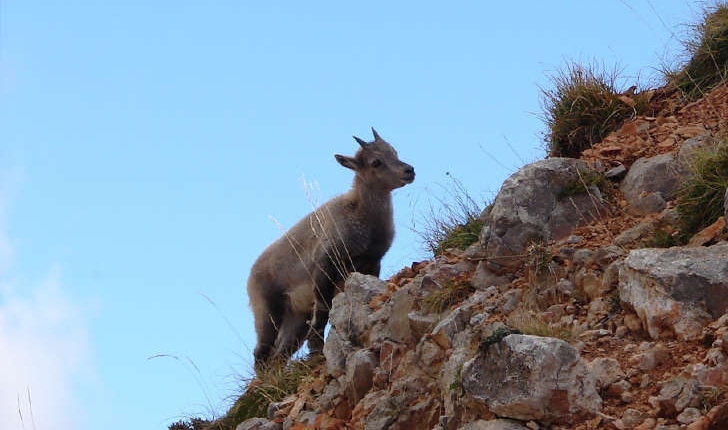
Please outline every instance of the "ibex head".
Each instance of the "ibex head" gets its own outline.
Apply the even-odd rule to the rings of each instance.
[[[336,160],[343,166],[355,171],[358,178],[369,187],[392,190],[413,182],[415,177],[414,167],[399,160],[397,153],[392,146],[380,137],[373,127],[374,142],[367,142],[355,136],[353,137],[361,146],[354,157],[350,157],[338,154],[335,155]]]

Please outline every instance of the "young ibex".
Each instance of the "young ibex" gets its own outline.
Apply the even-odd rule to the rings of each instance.
[[[368,143],[354,136],[361,147],[353,157],[335,154],[336,160],[343,166],[355,171],[353,185],[350,191],[327,202],[302,219],[261,254],[251,269],[247,289],[255,320],[257,343],[254,353],[256,366],[274,358],[288,359],[307,339],[310,352],[318,353],[322,351],[324,331],[333,297],[347,276],[354,271],[379,277],[381,259],[391,245],[394,233],[391,191],[414,181],[415,173],[412,166],[399,160],[396,151],[372,129],[375,141]]]

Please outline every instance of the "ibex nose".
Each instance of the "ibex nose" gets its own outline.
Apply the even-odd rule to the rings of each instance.
[[[405,165],[404,172],[404,176],[402,179],[408,183],[414,182],[415,174],[414,168],[411,165],[404,163]]]

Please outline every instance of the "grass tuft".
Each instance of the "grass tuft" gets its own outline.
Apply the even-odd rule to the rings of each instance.
[[[507,336],[513,334],[525,334],[516,328],[508,327],[500,327],[495,329],[491,335],[480,341],[479,348],[482,351],[487,351],[490,346],[503,340]]]
[[[557,338],[569,342],[575,340],[578,336],[574,329],[543,321],[526,311],[516,311],[507,318],[507,324],[512,327],[520,331],[524,334],[537,336]]]
[[[657,228],[653,233],[651,237],[644,242],[644,246],[651,248],[669,248],[675,246],[679,244],[674,232],[663,228]]]
[[[268,404],[281,401],[287,397],[296,393],[300,384],[309,378],[315,366],[314,361],[304,360],[291,360],[290,362],[278,361],[257,370],[257,376],[250,380],[245,381],[244,392],[234,403],[224,416],[218,419],[211,421],[195,419],[173,423],[168,430],[233,430],[242,422],[250,418],[259,417],[267,418]]]
[[[577,178],[572,182],[558,192],[557,196],[557,200],[563,200],[569,197],[587,193],[589,192],[591,187],[597,187],[604,195],[608,195],[614,193],[614,187],[610,181],[602,174],[596,171],[592,170],[585,171],[579,170]]]
[[[696,151],[687,162],[688,172],[677,198],[676,208],[679,215],[679,229],[678,240],[682,243],[687,242],[694,234],[711,225],[725,212],[723,206],[725,191],[728,186],[728,144],[722,142],[714,147]]]
[[[624,121],[648,110],[651,92],[643,92],[631,94],[622,94],[616,87],[619,76],[618,69],[609,71],[598,65],[582,65],[571,61],[564,70],[557,71],[551,78],[553,89],[541,89],[542,119],[548,128],[545,138],[549,156],[578,158],[582,151],[601,141],[606,135],[620,127]]]
[[[443,284],[441,289],[431,293],[424,298],[424,306],[427,311],[438,314],[442,312],[452,305],[464,301],[475,291],[475,287],[466,279],[451,279]]]
[[[419,235],[426,248],[435,256],[439,255],[449,248],[457,248],[463,250],[478,241],[483,227],[483,221],[480,216],[483,208],[472,197],[465,188],[462,183],[448,174],[452,181],[451,185],[443,190],[448,197],[435,197],[439,204],[437,209],[430,206],[429,211],[425,217],[423,230],[414,230]]]
[[[687,101],[693,101],[701,97],[713,88],[725,81],[728,74],[728,4],[721,2],[711,7],[706,7],[703,12],[703,21],[690,27],[691,37],[683,42],[686,53],[690,60],[679,70],[666,73],[667,83],[671,84],[681,92]]]

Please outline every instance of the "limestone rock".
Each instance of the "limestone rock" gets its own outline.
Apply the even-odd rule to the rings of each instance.
[[[617,420],[614,426],[621,430],[633,429],[640,424],[647,418],[647,414],[639,410],[630,408],[630,409],[625,410],[621,419]]]
[[[627,171],[626,167],[621,163],[605,172],[604,176],[608,179],[614,181],[618,181],[622,179],[626,175]]]
[[[469,320],[469,315],[462,307],[458,307],[451,312],[436,325],[431,334],[431,339],[443,349],[447,349],[451,348],[453,340],[456,334],[464,330]]]
[[[613,242],[615,245],[624,246],[638,241],[647,237],[653,233],[655,229],[655,222],[642,222],[624,231],[617,236]]]
[[[407,316],[409,323],[410,332],[415,338],[419,338],[428,333],[433,329],[437,322],[435,315],[426,314],[428,315],[422,315],[419,313],[412,311],[407,314]]]
[[[282,428],[281,424],[273,422],[263,418],[251,418],[239,424],[234,430],[278,430]]]
[[[355,349],[351,342],[342,338],[334,327],[330,327],[323,349],[323,353],[326,360],[326,369],[329,374],[335,377],[337,377],[345,372],[346,361],[346,357],[355,350]]]
[[[605,388],[625,377],[625,375],[618,361],[614,358],[600,357],[593,360],[589,365],[590,370],[595,375],[597,387],[599,389]]]
[[[721,216],[712,224],[694,235],[688,242],[687,246],[704,246],[714,244],[724,237],[724,233],[726,229],[726,217]]]
[[[490,411],[502,417],[524,420],[539,420],[547,423],[568,414],[590,414],[599,411],[601,407],[601,399],[596,391],[596,380],[573,347],[560,339],[513,334],[490,346],[465,363],[462,370],[462,381],[465,393],[474,400],[485,403]]]
[[[481,241],[485,247],[488,260],[488,268],[495,273],[511,271],[520,266],[520,257],[531,241],[551,242],[568,237],[576,227],[600,217],[604,207],[601,195],[596,187],[569,195],[562,195],[569,189],[577,189],[585,174],[595,174],[586,164],[576,159],[564,158],[549,158],[525,166],[505,181],[492,205],[483,215],[485,223],[481,236]]]
[[[643,326],[653,339],[674,335],[681,340],[694,339],[700,336],[702,328],[705,324],[720,316],[728,310],[728,243],[722,242],[711,247],[656,249],[640,249],[631,251],[621,267],[619,277],[619,292],[622,303],[633,309],[641,320]]]
[[[702,415],[699,409],[692,407],[688,407],[683,410],[677,417],[677,421],[683,424],[690,424],[700,419]]]
[[[461,375],[463,367],[463,363],[471,356],[471,352],[467,349],[459,348],[454,350],[442,367],[441,375],[439,379],[440,391],[443,395],[443,399],[445,414],[449,416],[456,416],[460,415],[457,409],[460,405],[459,400],[462,393],[462,386]]]
[[[365,341],[364,345],[368,347],[381,345],[384,341],[389,340],[401,343],[406,343],[411,341],[410,319],[408,318],[408,314],[412,309],[415,299],[411,294],[409,290],[403,288],[394,292],[391,299],[368,317],[367,327],[371,327],[369,331],[369,335]]]
[[[633,164],[622,183],[621,189],[628,204],[628,211],[635,215],[642,215],[659,212],[665,208],[666,202],[674,198],[679,185],[680,171],[674,156],[670,152],[647,158],[640,158]]]
[[[528,430],[530,429],[518,421],[507,419],[497,419],[495,420],[479,420],[466,424],[457,430]]]
[[[345,283],[344,292],[334,297],[329,315],[331,325],[342,339],[356,345],[363,346],[371,326],[368,318],[372,311],[370,304],[373,298],[384,293],[386,289],[386,283],[378,278],[373,276],[365,275],[355,272],[348,277]]]
[[[372,383],[374,371],[378,364],[376,355],[372,351],[361,349],[352,354],[347,358],[346,367],[346,372],[344,376],[344,385],[347,393],[353,404],[355,404],[365,396],[372,387]]]
[[[691,379],[679,377],[665,382],[662,387],[658,396],[653,396],[649,398],[650,404],[657,409],[658,416],[671,418],[674,417],[688,407],[699,407],[701,396],[698,383]]]
[[[495,274],[488,269],[486,261],[480,261],[478,264],[470,282],[475,288],[486,288],[492,286],[499,286],[506,285],[510,282],[508,278],[501,276]]]
[[[397,420],[398,414],[398,406],[390,395],[383,391],[369,393],[360,403],[357,407],[366,410],[371,410],[364,419],[364,430],[386,430]]]

